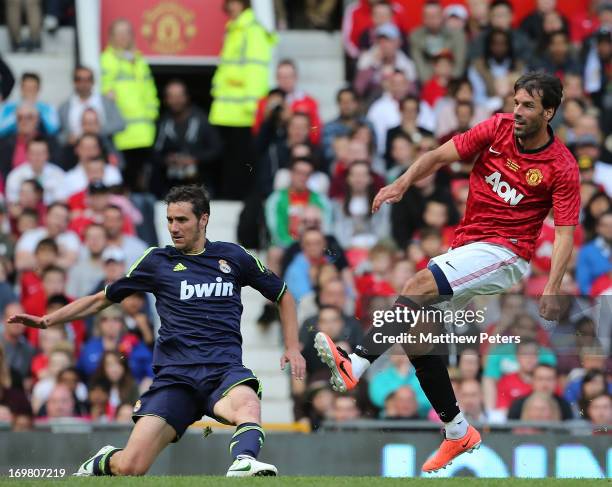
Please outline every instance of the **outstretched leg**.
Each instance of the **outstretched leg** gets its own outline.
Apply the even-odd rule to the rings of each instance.
[[[227,473],[227,477],[258,476],[273,476],[277,475],[276,467],[256,460],[260,450],[265,440],[265,434],[261,424],[261,411],[259,398],[254,390],[246,385],[236,385],[214,405],[213,412],[216,417],[236,426],[236,430],[230,441],[229,449],[234,461]]]

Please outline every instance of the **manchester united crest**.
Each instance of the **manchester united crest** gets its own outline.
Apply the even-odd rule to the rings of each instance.
[[[196,35],[197,30],[194,23],[195,17],[195,13],[174,1],[162,1],[155,7],[143,13],[143,20],[141,30],[142,35],[149,43],[153,50],[161,54],[174,54],[179,53],[187,48],[190,40]]]
[[[526,179],[527,183],[531,186],[536,186],[540,184],[543,178],[543,174],[542,173],[539,169],[535,168],[530,168],[526,173]]]
[[[223,273],[227,273],[228,275],[231,271],[231,268],[227,262],[226,260],[220,259],[219,262],[219,268]]]

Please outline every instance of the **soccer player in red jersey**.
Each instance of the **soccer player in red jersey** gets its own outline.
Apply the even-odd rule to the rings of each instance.
[[[384,204],[398,202],[411,185],[456,160],[475,161],[471,176],[466,212],[449,251],[432,259],[429,264],[406,283],[395,304],[396,309],[428,309],[449,305],[456,309],[463,307],[474,296],[502,293],[520,281],[526,272],[545,218],[552,207],[554,213],[555,235],[550,274],[540,302],[540,316],[552,320],[560,312],[556,297],[572,251],[574,230],[578,222],[580,202],[578,166],[571,153],[555,135],[549,125],[562,99],[562,84],[556,77],[542,72],[531,72],[521,77],[514,86],[514,114],[498,114],[453,138],[438,148],[421,156],[398,180],[380,190],[373,202],[374,213]],[[457,456],[480,446],[480,435],[467,421],[458,407],[444,361],[429,348],[404,346],[411,360],[422,388],[444,424],[446,437],[437,453],[423,465],[423,471],[432,472],[445,467]],[[391,346],[374,339],[375,334],[406,332],[417,323],[407,325],[397,319],[369,330],[362,345],[349,355],[322,333],[316,334],[315,345],[323,360],[332,370],[332,383],[336,389],[342,391],[354,388],[369,365]]]

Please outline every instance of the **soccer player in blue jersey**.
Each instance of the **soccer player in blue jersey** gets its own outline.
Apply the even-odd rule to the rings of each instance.
[[[161,326],[155,346],[153,363],[155,375],[151,388],[135,404],[133,418],[136,423],[125,448],[106,446],[80,466],[77,475],[144,475],[162,450],[170,443],[178,441],[189,425],[206,415],[226,424],[236,425],[236,430],[230,441],[230,451],[234,459],[226,476],[273,476],[278,473],[276,467],[256,460],[265,437],[260,418],[261,386],[256,376],[242,364],[240,321],[242,309],[240,294],[242,286],[252,286],[268,299],[278,304],[286,348],[280,360],[282,369],[289,362],[293,376],[303,378],[305,363],[299,348],[295,302],[284,282],[266,268],[255,256],[236,244],[206,240],[206,228],[210,214],[209,198],[202,187],[192,185],[173,188],[166,197],[168,226],[174,245],[163,248],[150,247],[125,275],[96,294],[81,298],[48,315],[40,317],[24,314],[9,317],[9,322],[40,328],[58,325],[96,313],[136,292],[154,293]]]

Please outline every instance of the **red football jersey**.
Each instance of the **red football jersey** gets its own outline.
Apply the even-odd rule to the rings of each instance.
[[[577,225],[580,207],[579,172],[576,160],[564,144],[551,133],[551,141],[541,149],[534,151],[520,150],[514,135],[514,120],[512,114],[498,114],[452,139],[462,160],[468,161],[477,158],[470,176],[469,193],[465,215],[457,229],[453,247],[457,247],[474,242],[490,242],[505,246],[527,261],[531,259],[543,222],[552,206],[555,224],[561,226]]]

